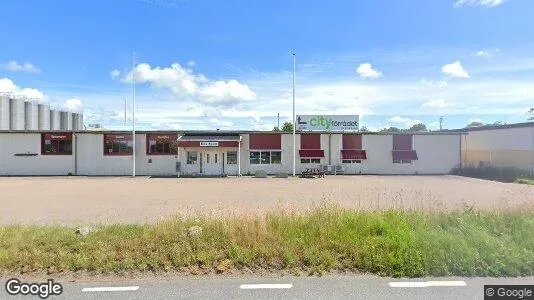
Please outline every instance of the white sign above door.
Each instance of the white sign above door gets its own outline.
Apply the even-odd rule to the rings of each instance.
[[[217,142],[200,142],[200,146],[203,147],[218,147],[219,143]]]

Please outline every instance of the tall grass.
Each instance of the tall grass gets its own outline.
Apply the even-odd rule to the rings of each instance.
[[[301,270],[315,275],[331,270],[363,271],[390,276],[443,276],[450,275],[481,276],[509,276],[534,275],[534,213],[480,213],[469,210],[449,213],[427,213],[394,211],[378,212],[357,212],[334,207],[325,207],[303,214],[276,212],[263,217],[245,218],[202,219],[198,220],[175,217],[153,225],[115,225],[98,227],[96,231],[84,237],[77,236],[71,227],[5,226],[0,228],[0,270],[11,272],[28,272],[44,270],[50,272],[89,270],[107,273],[128,270],[151,271],[191,270],[195,269],[214,270],[223,265],[227,268],[239,268],[278,270]],[[194,225],[202,226],[203,230],[199,236],[188,236],[187,228]]]

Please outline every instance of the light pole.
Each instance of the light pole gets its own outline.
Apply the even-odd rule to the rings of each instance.
[[[132,148],[133,146],[132,153],[132,177],[136,177],[136,150],[135,152],[136,145],[135,140],[136,142],[135,131],[135,116],[136,104],[135,83],[135,52],[132,52],[132,82],[133,80],[132,89],[133,94],[132,107]]]
[[[293,94],[292,92],[293,98],[293,177],[295,177],[296,173],[296,135],[295,133],[296,129],[296,125],[295,104],[295,82],[296,62],[296,55],[297,54],[293,53]]]

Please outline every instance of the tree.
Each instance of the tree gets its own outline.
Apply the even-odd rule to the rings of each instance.
[[[293,132],[293,126],[292,122],[287,121],[285,122],[284,123],[282,127],[282,131],[285,132]]]
[[[381,130],[379,131],[382,132],[401,132],[401,129],[400,129],[396,127],[390,127],[388,128],[384,128]]]
[[[484,123],[482,122],[476,121],[474,121],[470,123],[465,127],[468,128],[475,127],[479,127],[484,126]]]
[[[362,126],[359,131],[362,132],[369,132],[369,130],[366,126]]]
[[[419,124],[415,124],[408,129],[409,132],[424,132],[428,131],[426,125],[422,123],[417,123]]]
[[[529,116],[528,120],[534,120],[534,108],[529,108],[531,109],[527,112],[530,114],[530,118]]]
[[[273,129],[273,131],[280,131],[279,127],[277,126],[276,125]]]

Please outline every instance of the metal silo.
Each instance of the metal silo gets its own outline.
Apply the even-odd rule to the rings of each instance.
[[[72,130],[78,130],[77,126],[78,122],[78,114],[76,113],[72,113]]]
[[[10,99],[10,129],[13,130],[24,130],[25,128],[25,103],[24,99],[20,98],[19,99],[15,98],[11,98],[13,99]]]
[[[60,129],[63,130],[72,130],[72,114],[69,112],[63,111],[61,112],[60,113]]]
[[[38,130],[50,130],[50,109],[49,105],[43,104],[38,104]]]
[[[80,113],[78,115],[78,125],[77,123],[78,130],[84,130],[85,128],[84,129],[83,115],[84,114]]]
[[[50,130],[59,130],[61,129],[60,122],[60,112],[55,110],[50,110]]]
[[[0,95],[0,130],[9,130],[10,128],[10,101],[8,96],[6,95]]]
[[[25,103],[25,129],[28,130],[38,130],[38,111],[37,102],[28,101],[26,102]]]

